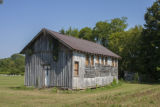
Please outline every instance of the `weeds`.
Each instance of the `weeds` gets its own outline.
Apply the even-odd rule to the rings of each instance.
[[[117,81],[115,78],[112,83],[109,85],[99,87],[97,84],[95,88],[88,88],[84,90],[77,90],[79,89],[75,90],[65,90],[59,89],[55,87],[52,89],[52,92],[55,93],[71,94],[78,93],[90,93],[94,92],[101,91],[114,88],[122,85],[123,81],[119,80],[121,81]]]

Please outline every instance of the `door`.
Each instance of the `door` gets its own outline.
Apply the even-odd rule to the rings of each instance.
[[[45,79],[45,87],[49,87],[50,83],[50,77],[49,79],[50,75],[50,66],[49,65],[45,65],[44,67]]]

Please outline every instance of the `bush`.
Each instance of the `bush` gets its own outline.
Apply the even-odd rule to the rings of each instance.
[[[53,93],[58,93],[58,88],[56,87],[55,86],[52,90]]]
[[[119,83],[118,82],[114,77],[112,84],[111,82],[111,86],[115,86]]]
[[[133,82],[139,82],[139,76],[138,72],[136,73],[135,73],[133,78]]]

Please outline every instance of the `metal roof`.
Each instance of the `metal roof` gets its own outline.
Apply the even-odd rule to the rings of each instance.
[[[60,41],[58,42],[60,42],[69,48],[73,49],[74,50],[90,54],[94,54],[106,56],[110,56],[118,58],[119,58],[121,57],[111,51],[105,47],[101,45],[87,40],[76,38],[72,36],[64,35],[57,32],[55,32],[51,30],[45,29],[45,28],[41,30],[42,33],[42,31],[49,34],[54,38],[58,40]],[[38,37],[40,33],[36,36],[36,37],[32,39],[32,41],[20,52],[23,53],[24,53],[25,48],[26,48],[31,45],[32,42]]]

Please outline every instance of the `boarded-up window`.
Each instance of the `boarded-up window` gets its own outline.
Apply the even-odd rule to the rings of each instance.
[[[78,76],[79,74],[79,62],[76,61],[74,64],[74,76]]]
[[[115,63],[116,68],[118,65],[118,60],[116,58]]]
[[[90,56],[86,55],[86,66],[90,65],[89,64],[89,57]]]
[[[97,64],[99,64],[99,56],[97,56],[97,60],[96,58],[97,61]]]
[[[104,65],[104,60],[103,62],[104,59],[105,58],[101,57],[101,64]]]
[[[112,65],[113,67],[115,63],[113,62],[115,62],[113,58],[112,59]]]
[[[94,56],[91,56],[91,65],[94,65]]]
[[[108,58],[106,56],[105,61],[105,65],[108,65]]]

